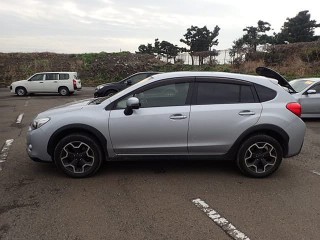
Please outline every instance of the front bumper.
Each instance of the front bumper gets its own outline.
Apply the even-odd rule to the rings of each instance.
[[[47,145],[49,140],[46,133],[40,128],[32,131],[30,126],[29,129],[27,133],[27,152],[30,158],[35,161],[40,162],[51,162],[53,161],[51,157],[47,152]]]

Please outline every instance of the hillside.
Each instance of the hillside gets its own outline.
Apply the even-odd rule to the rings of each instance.
[[[107,82],[116,81],[134,73],[141,71],[159,71],[163,72],[178,71],[219,71],[255,74],[255,68],[259,66],[266,66],[274,69],[289,79],[304,77],[320,77],[320,41],[307,43],[297,43],[284,45],[268,46],[262,52],[258,52],[253,55],[248,55],[246,61],[239,64],[211,65],[194,66],[179,64],[167,64],[150,55],[144,54],[133,54],[128,52],[112,53],[107,53],[103,52],[99,53],[77,54],[60,54],[44,52],[45,53],[0,53],[0,86],[8,86],[13,81],[24,79],[37,72],[50,71],[74,71],[78,72],[84,86],[94,86],[102,82]]]
[[[0,53],[0,85],[9,86],[11,82],[27,78],[36,72],[51,71],[77,71],[85,86],[95,85],[96,84],[105,81],[112,81],[119,80],[127,76],[136,72],[151,70],[156,66],[162,65],[162,62],[150,55],[133,54],[128,52],[114,53],[105,53],[73,54],[60,54],[44,52],[45,53]]]

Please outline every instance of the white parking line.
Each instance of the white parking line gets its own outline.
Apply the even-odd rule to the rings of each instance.
[[[0,153],[0,172],[2,169],[2,162],[3,164],[6,160],[9,152],[9,149],[12,144],[14,140],[15,139],[9,139],[8,141],[7,139]]]
[[[316,171],[317,170],[312,170],[311,172],[319,176],[320,176],[320,172]]]
[[[24,106],[27,107],[29,103],[28,99],[27,101],[26,101]]]
[[[235,226],[231,224],[228,220],[223,217],[217,212],[214,210],[207,204],[202,200],[198,198],[191,201],[200,209],[217,225],[233,239],[236,240],[251,240],[245,234],[238,230],[237,230]]]
[[[16,123],[19,124],[20,124],[24,115],[24,113],[21,113],[17,118]]]

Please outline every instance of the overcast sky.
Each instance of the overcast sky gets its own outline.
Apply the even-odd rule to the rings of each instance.
[[[217,24],[221,29],[218,37],[219,41],[218,50],[231,48],[233,41],[243,35],[243,27],[257,25],[258,20],[268,21],[277,33],[283,24],[287,17],[294,17],[299,11],[309,10],[313,19],[320,23],[320,0],[293,1],[275,0],[262,1],[246,0],[157,0],[27,0],[0,0],[0,21],[1,25],[0,40],[0,52],[40,52],[45,51],[61,53],[106,52],[130,51],[135,52],[140,44],[153,43],[155,38],[168,41],[181,46],[185,45],[179,41],[191,25],[202,27],[206,25],[211,31]],[[315,33],[320,36],[320,28]]]

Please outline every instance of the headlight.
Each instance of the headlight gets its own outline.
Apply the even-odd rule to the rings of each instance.
[[[36,119],[32,122],[31,127],[32,125],[32,129],[36,129],[39,128],[45,124],[51,119],[49,118],[39,118],[41,119]]]
[[[97,91],[103,88],[104,86],[105,85],[100,85],[98,86],[97,86],[95,90]]]

